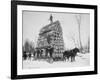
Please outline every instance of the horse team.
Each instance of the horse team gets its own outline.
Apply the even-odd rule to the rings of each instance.
[[[72,50],[67,50],[63,52],[63,57],[53,57],[54,48],[50,47],[46,48],[45,48],[45,55],[44,53],[43,49],[44,51],[44,49],[38,48],[36,48],[33,54],[33,58],[34,57],[38,59],[45,59],[43,58],[53,59],[53,61],[57,61],[61,60],[65,61],[68,60],[69,61],[70,59],[71,62],[75,61],[75,58],[77,54],[78,51],[79,53],[79,49],[78,48],[70,49]],[[28,53],[24,51],[23,54],[23,58],[26,59],[28,58],[26,57],[31,58],[32,56],[32,54],[31,53],[27,54],[25,53]],[[44,54],[44,55],[43,56],[43,54]]]
[[[74,48],[74,49],[66,51],[64,51],[63,56],[66,61],[67,58],[68,62],[70,58],[72,63],[74,60],[75,62],[75,57],[77,54],[78,51],[79,53],[79,49],[78,48]]]

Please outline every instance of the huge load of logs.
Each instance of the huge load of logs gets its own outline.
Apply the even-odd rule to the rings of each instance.
[[[47,54],[46,49],[51,48],[53,48],[52,57],[63,57],[64,47],[63,34],[61,26],[59,21],[54,21],[56,22],[53,22],[43,27],[40,31],[37,43],[37,47],[42,49],[43,50],[44,48],[44,53],[43,54],[47,55],[48,53]],[[49,54],[48,56],[50,56]]]

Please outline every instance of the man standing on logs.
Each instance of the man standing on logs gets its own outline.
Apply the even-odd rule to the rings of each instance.
[[[52,24],[53,22],[53,17],[51,13],[50,18],[51,19],[49,19]]]

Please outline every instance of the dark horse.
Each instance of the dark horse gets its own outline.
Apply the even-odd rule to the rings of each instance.
[[[71,62],[75,61],[75,57],[77,54],[78,51],[79,53],[79,49],[78,48],[74,48],[74,49],[67,51],[66,50],[63,54],[63,56],[66,61],[66,57],[69,61],[69,58],[71,58]]]

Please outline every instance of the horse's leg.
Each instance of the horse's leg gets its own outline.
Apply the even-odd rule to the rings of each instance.
[[[67,56],[67,61],[69,61],[69,56]]]
[[[50,59],[52,57],[51,52],[49,53],[50,55]]]
[[[42,53],[40,53],[40,59],[42,57]]]
[[[74,62],[75,60],[75,55],[73,58]]]
[[[37,53],[37,58],[39,58],[39,53]]]
[[[46,57],[47,59],[48,54],[48,50],[46,50],[45,58]]]
[[[52,58],[52,53],[54,53],[50,51],[50,58]]]
[[[71,55],[71,62],[73,62],[73,57]]]

